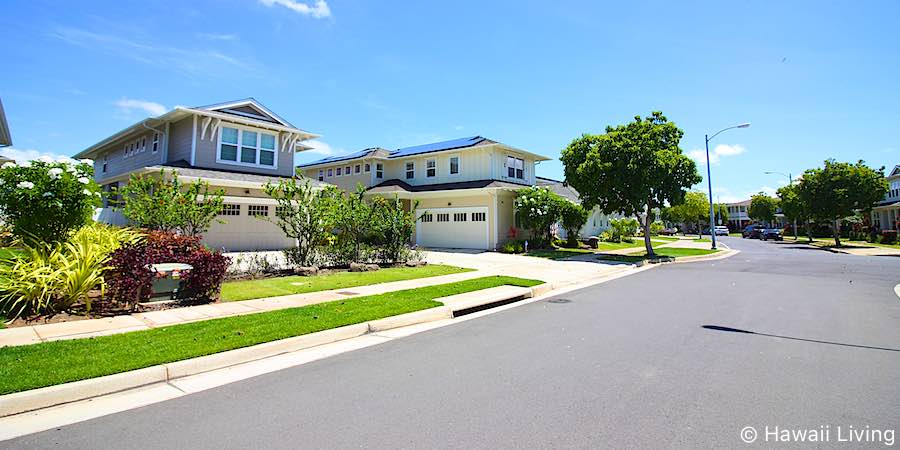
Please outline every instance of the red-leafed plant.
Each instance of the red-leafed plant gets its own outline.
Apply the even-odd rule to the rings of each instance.
[[[152,293],[152,283],[155,276],[147,267],[152,264],[167,263],[183,263],[191,265],[193,269],[183,274],[183,289],[178,294],[179,298],[188,298],[201,301],[214,301],[217,297],[230,260],[220,253],[211,251],[201,245],[199,236],[185,236],[167,232],[154,231],[149,233],[143,241],[136,244],[123,246],[112,254],[109,264],[112,268],[108,280],[108,294],[111,299],[133,306],[140,302],[148,300]]]

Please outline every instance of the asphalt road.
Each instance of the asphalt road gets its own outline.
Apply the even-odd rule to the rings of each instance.
[[[165,402],[1,443],[1,448],[211,448],[379,448],[742,447],[739,433],[747,425],[759,429],[758,448],[775,446],[763,441],[764,427],[813,428],[828,425],[834,442],[836,428],[900,429],[900,301],[892,290],[900,280],[900,258],[850,256],[780,244],[725,238],[726,243],[743,251],[738,256],[716,262],[668,265],[562,296],[563,302],[539,302]],[[727,331],[716,326],[752,332]]]

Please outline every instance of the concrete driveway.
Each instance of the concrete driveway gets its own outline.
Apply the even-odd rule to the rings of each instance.
[[[488,274],[506,275],[540,280],[557,285],[571,284],[611,274],[632,267],[628,265],[601,262],[593,258],[589,260],[568,260],[558,261],[542,258],[528,256],[507,254],[496,252],[461,250],[430,250],[424,252],[426,261],[431,264],[445,264],[476,269]]]

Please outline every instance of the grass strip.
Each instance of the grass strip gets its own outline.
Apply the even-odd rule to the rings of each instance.
[[[452,274],[473,271],[469,269],[446,265],[427,265],[419,267],[410,267],[388,268],[370,272],[339,272],[325,275],[305,276],[292,276],[252,280],[227,282],[222,285],[221,300],[226,302],[314,292],[328,290],[349,288],[391,282]]]
[[[457,282],[342,300],[295,308],[223,318],[113,335],[0,348],[0,395],[113,374],[230,350],[435,307],[443,305],[433,299],[505,285],[528,287],[539,285],[542,281],[503,276],[491,276]]]
[[[716,253],[718,250],[691,248],[672,248],[668,247],[654,248],[655,256],[663,256],[676,258],[681,257],[705,255]],[[647,259],[646,251],[639,253],[634,253],[627,255],[617,255],[605,254],[599,255],[598,259],[609,261],[625,262],[632,263],[641,261]]]

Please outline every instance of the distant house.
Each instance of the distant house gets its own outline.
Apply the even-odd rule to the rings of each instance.
[[[884,199],[873,208],[872,215],[872,224],[882,230],[900,230],[900,165],[896,165],[888,176],[886,177],[889,185],[889,190]]]
[[[495,249],[510,238],[509,231],[515,224],[513,204],[517,190],[535,184],[535,163],[549,158],[480,136],[475,136],[390,150],[376,146],[347,155],[326,158],[301,165],[299,168],[306,177],[351,191],[362,185],[370,196],[399,197],[409,209],[417,202],[419,218],[416,225],[415,243],[424,247],[447,248]]]
[[[726,203],[726,207],[728,214],[728,227],[732,230],[741,230],[752,222],[748,215],[748,212],[751,201],[750,199],[732,203]]]
[[[263,192],[265,183],[292,178],[294,174],[294,153],[310,148],[300,142],[319,136],[296,127],[253,99],[249,99],[192,108],[178,107],[160,116],[144,119],[106,138],[75,155],[75,159],[86,158],[94,160],[95,179],[108,193],[125,184],[133,174],[153,174],[177,172],[180,179],[189,182],[201,179],[209,183],[212,188],[225,190],[224,205],[219,218],[223,223],[214,222],[203,238],[205,245],[230,251],[282,249],[294,245],[275,224],[262,220],[258,217],[274,217],[276,202]],[[110,223],[124,224],[127,220],[114,208],[117,198],[107,198],[99,220]]]
[[[603,213],[596,207],[591,210],[587,221],[579,232],[579,237],[599,236],[602,232],[609,228],[611,219],[623,218],[620,214],[608,215]],[[537,186],[545,187],[560,196],[576,203],[581,204],[580,194],[572,187],[565,182],[547,178],[537,177]],[[567,239],[567,232],[559,223],[557,226],[557,233],[560,238]]]

